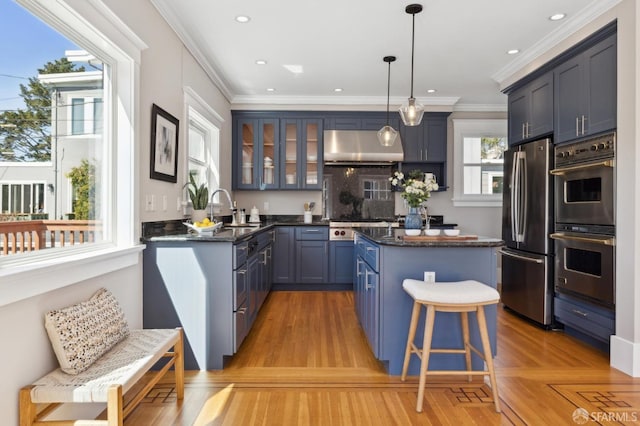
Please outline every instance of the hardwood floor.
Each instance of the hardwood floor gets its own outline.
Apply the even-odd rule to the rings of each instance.
[[[640,424],[640,381],[609,367],[608,356],[561,332],[544,331],[498,308],[498,352],[495,360],[502,412],[495,413],[490,390],[480,378],[470,384],[455,377],[428,378],[423,413],[416,413],[417,376],[401,382],[397,376],[388,376],[371,353],[355,315],[352,292],[271,292],[261,311],[250,334],[227,368],[221,371],[187,371],[184,402],[178,404],[170,382],[161,382],[125,421],[125,425],[323,425],[575,425],[572,415],[581,407],[590,417],[587,424]]]

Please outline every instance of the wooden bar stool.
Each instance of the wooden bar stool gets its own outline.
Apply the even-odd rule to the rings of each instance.
[[[406,377],[411,354],[416,354],[421,360],[418,394],[416,412],[422,412],[426,375],[467,375],[470,382],[473,375],[489,375],[496,412],[500,412],[498,392],[484,310],[484,305],[497,304],[499,300],[499,294],[495,289],[476,281],[471,280],[456,282],[428,283],[412,279],[404,279],[402,288],[412,297],[414,301],[401,378],[403,382]],[[437,311],[446,312],[460,312],[464,345],[464,349],[452,348],[431,348],[435,315]],[[465,354],[466,370],[444,370],[428,371],[429,358],[431,353]],[[468,317],[468,312],[476,312],[477,321],[483,349],[483,354],[470,343]],[[424,331],[423,348],[418,348],[414,342],[420,311],[423,304],[426,308],[426,314]],[[472,370],[471,357],[471,350],[485,361],[487,370]]]

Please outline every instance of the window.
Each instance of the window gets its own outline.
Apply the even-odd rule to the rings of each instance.
[[[479,119],[453,119],[454,137],[454,206],[500,207],[502,202],[504,151],[507,149],[507,120]]]
[[[220,127],[223,119],[207,106],[202,99],[189,88],[185,88],[186,108],[189,122],[187,139],[188,143],[188,149],[187,180],[189,174],[193,174],[197,183],[207,183],[210,194],[220,187]],[[221,203],[219,192],[215,198],[214,203]],[[185,191],[185,199],[190,199]]]
[[[363,194],[363,198],[366,200],[382,200],[384,201],[392,199],[392,194],[388,178],[384,178],[366,177],[366,176],[362,178]]]
[[[71,130],[71,134],[75,135],[84,134],[84,99],[80,98],[74,98],[71,100],[72,108],[72,120],[71,122],[72,126]]]
[[[0,212],[6,219],[17,218],[16,214],[19,215],[26,215],[32,213],[42,213],[44,210],[44,193],[45,183],[16,183],[0,182]]]
[[[21,0],[19,5],[10,1],[26,23],[21,26],[31,37],[14,36],[14,40],[39,42],[44,37],[60,39],[64,35],[74,40],[63,41],[65,46],[75,43],[80,48],[87,47],[92,67],[87,71],[41,74],[38,79],[50,95],[50,127],[44,127],[43,141],[37,149],[50,150],[50,154],[38,163],[38,169],[46,169],[44,186],[31,186],[29,199],[34,200],[34,194],[44,194],[44,208],[56,218],[63,216],[62,207],[71,204],[74,189],[81,190],[70,175],[73,170],[94,185],[89,192],[90,205],[96,220],[89,226],[96,234],[95,239],[80,245],[60,245],[60,236],[49,239],[50,246],[27,252],[19,252],[7,255],[0,251],[0,306],[137,264],[141,247],[138,240],[135,200],[132,196],[135,173],[135,124],[137,72],[144,43],[119,20],[109,19],[111,11],[100,2],[91,2],[91,6],[84,0],[59,0],[55,2],[44,2],[37,0]],[[72,98],[83,99],[83,130],[90,132],[95,128],[86,121],[100,121],[101,136],[72,136],[73,108]],[[12,161],[0,179],[4,183],[10,173],[29,173],[23,161]],[[87,110],[87,99],[101,99],[99,110]],[[66,51],[53,53],[51,60],[63,57]],[[40,173],[29,163],[32,175]],[[49,23],[57,29],[53,31],[42,22]],[[25,197],[23,185],[20,194],[24,204]],[[80,115],[80,105],[76,102],[76,113]],[[8,199],[15,200],[15,196],[7,193]],[[14,158],[22,151],[14,151]],[[54,267],[56,274],[48,273]],[[74,90],[82,91],[75,96]],[[94,23],[101,27],[95,30]],[[0,241],[6,241],[4,234]],[[34,50],[22,48],[26,52]]]

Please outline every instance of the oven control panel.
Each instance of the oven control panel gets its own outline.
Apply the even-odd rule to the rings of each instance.
[[[332,228],[331,230],[330,228],[329,239],[332,240],[353,240],[354,233],[353,229],[349,228]]]
[[[611,133],[605,135],[569,144],[560,145],[555,147],[555,163],[556,167],[566,166],[566,165],[602,159],[614,158],[615,154],[615,133]]]

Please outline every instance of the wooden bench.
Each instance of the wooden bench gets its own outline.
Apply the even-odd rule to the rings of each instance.
[[[101,288],[88,300],[63,308],[47,312],[45,316],[45,326],[60,367],[20,390],[19,395],[20,426],[43,425],[95,425],[122,426],[125,417],[133,411],[146,395],[170,369],[174,367],[176,392],[178,400],[184,399],[184,340],[182,328],[130,330],[123,312],[114,296],[106,288]],[[46,420],[58,406],[65,403],[107,403],[107,420]],[[134,387],[157,363],[159,368],[145,385]],[[127,395],[128,401],[125,405],[124,395],[131,390],[132,395]],[[168,358],[164,364],[158,363],[163,358]]]
[[[62,403],[94,403],[98,402],[107,404],[107,420],[90,420],[82,424],[122,426],[125,417],[133,411],[146,395],[158,382],[170,368],[174,366],[177,399],[182,400],[184,395],[183,329],[148,329],[146,330],[132,330],[127,338],[117,344],[103,355],[86,370],[76,375],[67,374],[59,368],[20,390],[19,400],[20,426],[53,424],[58,425],[74,425],[81,424],[78,420],[65,420],[47,421],[42,419],[47,416]],[[167,357],[168,361],[163,367],[154,373],[151,379],[143,388],[139,390],[125,406],[123,397],[162,357]],[[39,403],[45,406],[38,410]]]

